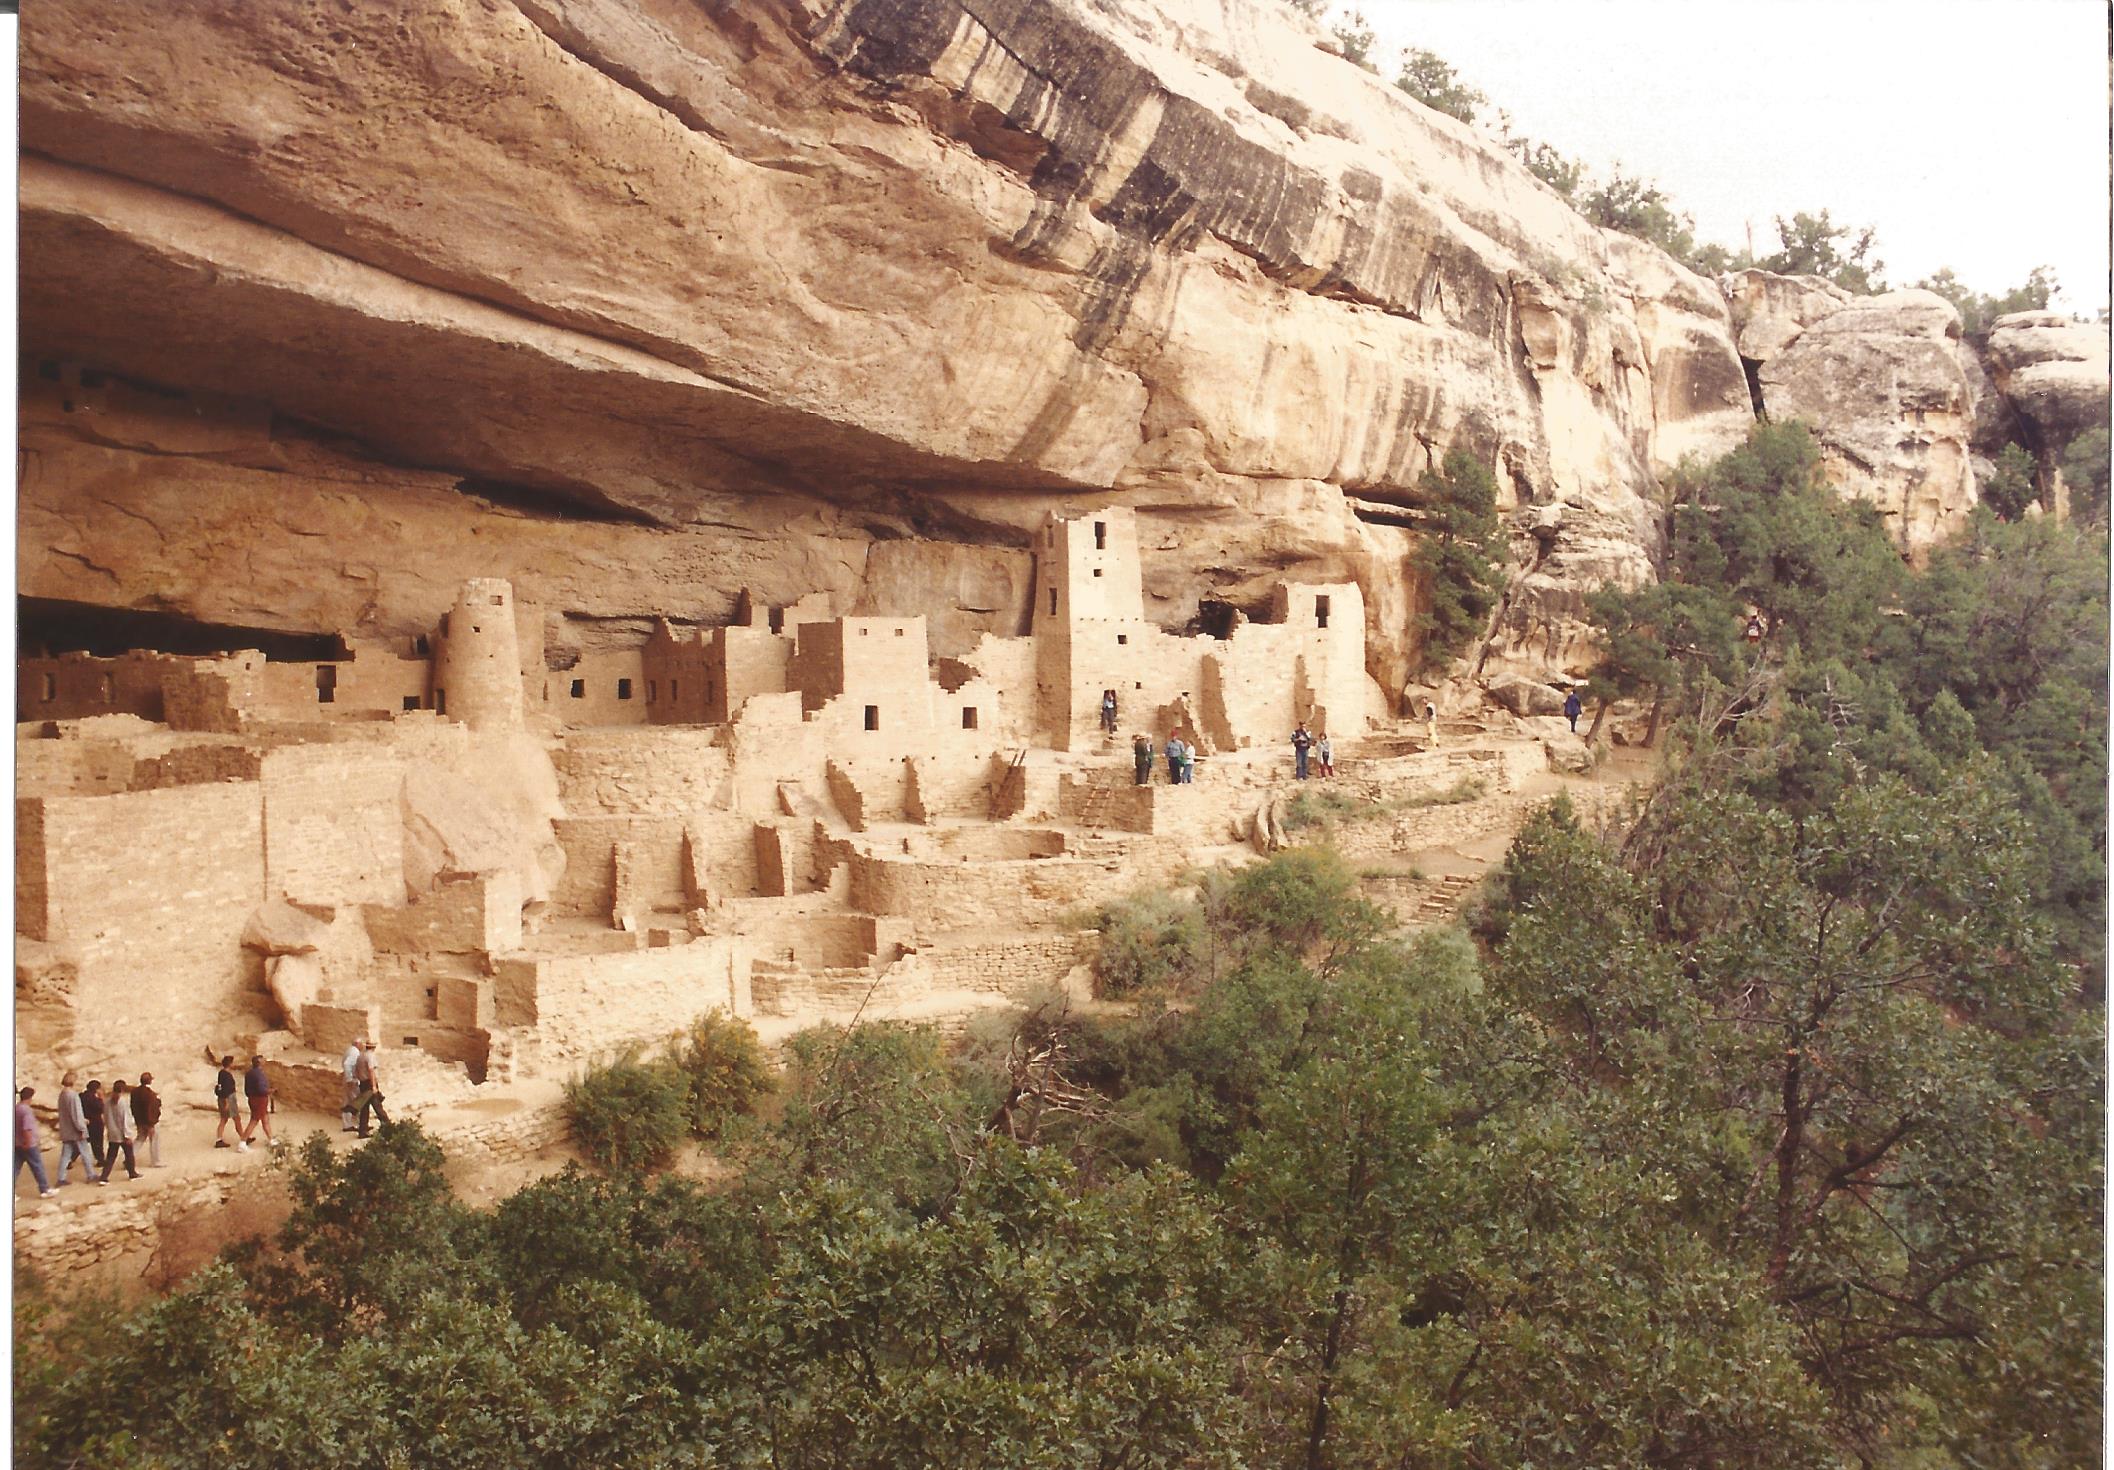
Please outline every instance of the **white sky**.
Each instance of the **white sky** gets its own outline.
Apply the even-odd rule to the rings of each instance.
[[[1696,220],[1698,238],[1740,248],[1750,220],[1758,253],[1778,248],[1772,216],[1828,208],[1835,223],[1873,224],[1888,284],[1905,285],[1948,265],[1973,288],[1994,294],[2023,282],[2034,265],[2052,265],[2064,290],[2057,305],[2086,312],[2108,301],[2109,239],[2108,9],[2098,0],[1413,0],[1343,0],[1338,9],[1361,8],[1378,36],[1374,59],[1391,78],[1398,49],[1416,45],[1442,55],[1473,86],[1511,114],[1514,128],[1602,171],[1615,162],[1656,181]]]

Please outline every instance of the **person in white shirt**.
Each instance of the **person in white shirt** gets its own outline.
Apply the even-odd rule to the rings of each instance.
[[[364,1040],[353,1040],[342,1058],[343,1086],[341,1109],[341,1131],[355,1132],[355,1105],[360,1089],[360,1083],[357,1077]]]

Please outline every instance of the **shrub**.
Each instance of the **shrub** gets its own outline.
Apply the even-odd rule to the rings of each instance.
[[[1166,893],[1141,893],[1104,907],[1100,916],[1101,943],[1095,966],[1097,994],[1105,996],[1160,989],[1179,989],[1202,975],[1207,964],[1208,936],[1196,904]]]
[[[691,1127],[689,1083],[683,1073],[667,1062],[644,1062],[636,1048],[566,1084],[566,1103],[574,1138],[595,1165],[612,1174],[634,1176],[665,1166]]]
[[[771,1090],[772,1071],[751,1025],[715,1009],[698,1017],[687,1031],[672,1038],[669,1059],[688,1086],[687,1121],[691,1131],[701,1139],[716,1139],[734,1118],[753,1114],[759,1100]]]

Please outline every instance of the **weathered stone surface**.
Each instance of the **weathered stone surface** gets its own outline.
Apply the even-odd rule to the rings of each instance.
[[[1565,695],[1547,684],[1506,672],[1488,679],[1485,686],[1493,700],[1520,716],[1538,716],[1561,715]]]
[[[2078,434],[2107,424],[2109,405],[2109,361],[2106,328],[2077,323],[2057,312],[2028,312],[2002,316],[1993,324],[1986,348],[1991,378],[2023,425],[2021,436],[2031,448],[2054,457]]]
[[[1904,551],[1919,556],[1961,526],[1976,497],[1969,455],[1974,415],[1962,360],[1958,314],[1949,302],[1929,292],[1906,290],[1856,298],[1812,278],[1779,278],[1753,270],[1736,277],[1732,290],[1743,355],[1756,360],[1763,407],[1772,418],[1804,420],[1821,444],[1831,479],[1841,491],[1875,503]]]
[[[325,947],[330,937],[330,926],[307,912],[283,901],[275,901],[260,906],[248,921],[242,936],[243,946],[269,956],[314,954]]]
[[[675,611],[671,591],[710,616],[743,584],[829,591],[847,611],[865,594],[913,597],[950,643],[1012,622],[1026,532],[1051,505],[1133,504],[1157,543],[1148,608],[1181,624],[1204,595],[1240,603],[1286,572],[1365,585],[1374,674],[1397,689],[1415,651],[1402,522],[1419,474],[1454,443],[1496,466],[1508,504],[1573,506],[1575,535],[1543,568],[1553,581],[1649,573],[1653,468],[1730,443],[1747,423],[1746,391],[1716,291],[1645,245],[1594,229],[1489,142],[1312,46],[1308,27],[1264,0],[962,5],[939,0],[678,8],[645,0],[444,1],[332,11],[274,3],[44,9],[24,30],[23,337],[37,355],[252,405],[252,443],[141,448],[73,423],[50,425],[32,511],[79,548],[56,556],[24,531],[24,582],[73,579],[93,602],[191,612],[247,597],[268,626],[413,628],[460,573],[426,565],[489,531],[472,574],[505,576],[555,615],[634,618]],[[185,569],[230,561],[202,520],[286,540],[254,594]],[[377,511],[408,488],[456,533],[436,539]],[[359,521],[428,553],[394,559],[340,527]],[[580,557],[553,504],[597,515]],[[299,422],[352,441],[292,451]],[[870,554],[913,537],[967,551]]]
[[[408,768],[403,789],[405,886],[408,897],[419,897],[445,878],[510,873],[518,879],[524,903],[545,899],[564,870],[565,858],[552,833],[550,821],[562,813],[556,777],[545,749],[532,736],[485,736],[474,742],[467,757],[453,762],[435,761]]]

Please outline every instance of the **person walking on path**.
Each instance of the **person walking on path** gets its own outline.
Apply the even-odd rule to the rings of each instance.
[[[81,1162],[86,1180],[95,1181],[99,1165],[91,1162],[87,1147],[87,1121],[80,1094],[75,1090],[76,1074],[70,1070],[62,1076],[58,1104],[58,1124],[60,1147],[56,1176],[56,1187],[66,1187],[70,1182],[70,1167],[75,1158]]]
[[[18,1182],[22,1167],[27,1164],[38,1187],[40,1198],[50,1198],[54,1192],[49,1183],[42,1158],[38,1125],[29,1100],[35,1095],[33,1086],[20,1089],[15,1107],[14,1132],[15,1157],[14,1180]]]
[[[1111,688],[1103,691],[1100,706],[1100,715],[1102,727],[1106,733],[1112,735],[1116,733],[1118,722],[1118,702],[1115,689]]]
[[[125,1081],[120,1079],[113,1082],[105,1107],[109,1143],[100,1177],[103,1182],[107,1182],[122,1151],[128,1179],[140,1178],[133,1140],[133,1117]]]
[[[1576,733],[1578,720],[1583,708],[1582,701],[1575,687],[1568,693],[1563,705],[1563,713],[1568,719],[1571,732]]]
[[[164,1168],[159,1142],[158,1127],[161,1114],[161,1101],[151,1085],[154,1075],[150,1072],[142,1072],[138,1085],[131,1090],[131,1109],[136,1126],[135,1135],[137,1144],[146,1150],[151,1168]]]
[[[272,1098],[270,1085],[261,1054],[254,1054],[244,1077],[244,1091],[249,1110],[249,1121],[242,1131],[242,1145],[244,1150],[261,1126],[267,1145],[274,1143],[270,1120]]]
[[[1291,738],[1295,756],[1295,778],[1302,781],[1309,779],[1309,754],[1314,742],[1312,736],[1302,721],[1297,726]]]
[[[343,1075],[343,1092],[341,1108],[341,1131],[350,1132],[355,1131],[356,1103],[360,1088],[357,1073],[364,1041],[355,1040],[350,1043],[342,1061]]]
[[[359,1058],[357,1074],[361,1089],[355,1104],[359,1138],[369,1137],[367,1115],[370,1109],[385,1128],[391,1123],[382,1105],[385,1099],[378,1086],[378,1078],[373,1055],[373,1042],[363,1039],[359,1044]]]
[[[82,1092],[81,1105],[86,1124],[86,1134],[94,1166],[98,1171],[102,1168],[106,1156],[105,1133],[105,1105],[100,1081],[92,1078]]]
[[[218,1120],[214,1148],[231,1148],[225,1136],[229,1124],[234,1122],[239,1136],[240,1126],[232,1055],[224,1054],[218,1058],[214,1095]],[[209,1045],[204,1053],[209,1064],[215,1060]]]
[[[1154,754],[1151,744],[1147,737],[1140,733],[1134,736],[1133,747],[1134,769],[1134,784],[1138,786],[1149,785]]]
[[[1316,741],[1315,754],[1319,764],[1319,774],[1324,778],[1331,778],[1334,774],[1333,750],[1330,738],[1324,731]]]
[[[1438,731],[1437,712],[1434,703],[1428,699],[1425,701],[1424,716],[1427,728],[1427,748],[1436,748]]]

